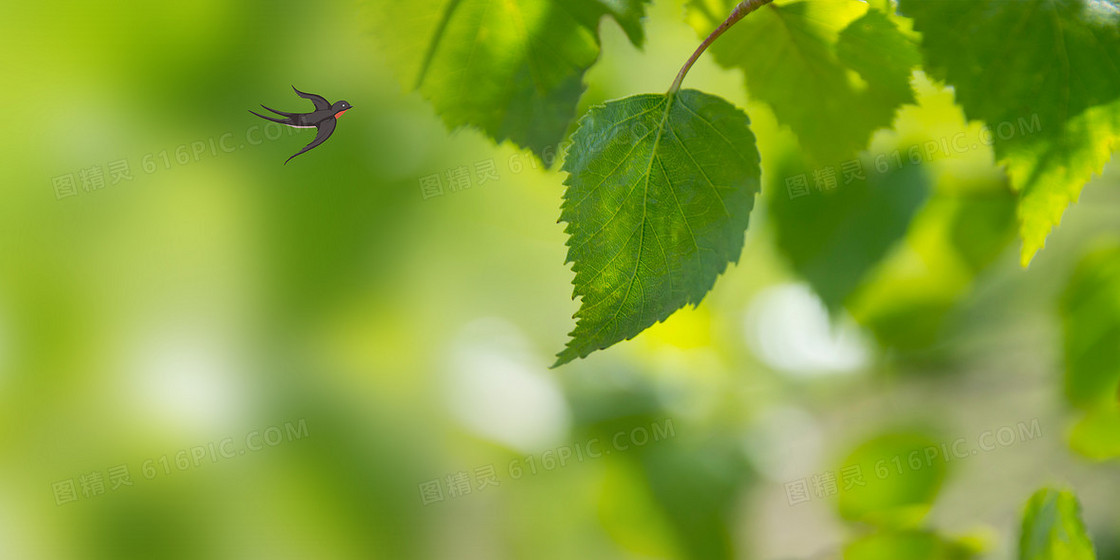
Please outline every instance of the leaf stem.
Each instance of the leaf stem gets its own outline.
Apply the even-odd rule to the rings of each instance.
[[[669,90],[669,95],[678,92],[685,77],[690,69],[708,47],[713,43],[724,33],[748,14],[774,0],[744,0],[735,7],[727,19],[705,39],[680,70]]]

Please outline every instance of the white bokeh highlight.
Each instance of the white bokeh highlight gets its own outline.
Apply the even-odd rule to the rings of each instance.
[[[845,315],[832,322],[824,305],[808,286],[801,284],[784,284],[768,289],[756,296],[745,318],[745,331],[748,344],[754,353],[771,368],[793,376],[806,377],[854,373],[868,367],[870,350],[867,339],[855,323]]]
[[[244,380],[239,377],[240,362],[228,344],[216,332],[193,328],[171,328],[154,332],[140,344],[134,357],[131,379],[126,386],[131,388],[132,403],[145,416],[167,427],[199,435],[223,435],[244,421],[249,402]]]
[[[743,442],[748,458],[762,476],[773,482],[784,483],[798,478],[820,464],[823,450],[824,436],[818,421],[803,409],[787,406],[774,406],[762,412],[761,416],[754,422]]]
[[[567,435],[570,424],[570,413],[562,392],[545,365],[531,350],[524,334],[513,324],[499,318],[482,318],[465,325],[451,345],[446,368],[445,399],[454,418],[464,428],[478,436],[501,444],[524,453],[536,452],[561,443]]]

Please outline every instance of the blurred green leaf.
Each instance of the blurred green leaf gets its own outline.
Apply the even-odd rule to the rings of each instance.
[[[869,159],[861,162],[862,178],[852,177],[850,184],[834,166],[812,169],[796,155],[790,154],[770,175],[767,190],[771,193],[769,211],[776,230],[776,244],[796,272],[806,279],[830,310],[836,311],[870,271],[906,233],[912,219],[927,198],[930,187],[929,176],[920,165],[893,166],[884,173],[877,173]],[[831,188],[820,193],[807,190],[822,175],[834,177]],[[787,189],[791,184],[802,184],[806,190],[802,196]]]
[[[1064,347],[1066,371],[1065,390],[1069,403],[1088,413],[1075,427],[1071,435],[1071,446],[1077,451],[1096,460],[1120,456],[1120,389],[1120,244],[1111,243],[1087,254],[1078,265],[1065,291],[1060,304],[1064,330]]]
[[[847,545],[844,552],[844,560],[966,560],[977,557],[977,553],[965,544],[948,540],[931,531],[889,531],[877,533],[861,538]]]
[[[1019,556],[1020,560],[1095,560],[1096,555],[1082,519],[1079,501],[1072,492],[1049,489],[1042,489],[1035,493],[1028,501],[1023,519]]]
[[[917,102],[901,108],[891,130],[877,134],[870,151],[877,165],[898,166],[900,162],[919,161],[929,175],[931,195],[912,220],[905,237],[868,276],[845,305],[854,319],[873,333],[880,344],[914,356],[957,334],[960,329],[952,330],[946,322],[970,293],[978,277],[1000,256],[1016,236],[1015,210],[1017,198],[1008,185],[1005,173],[993,165],[989,150],[983,146],[982,128],[978,123],[968,123],[954,100],[952,90],[931,82],[923,73],[914,79]]]
[[[749,472],[739,449],[739,440],[722,434],[711,434],[702,441],[689,440],[668,441],[642,448],[641,460],[652,495],[660,505],[675,532],[683,558],[700,560],[736,559],[734,531],[737,505],[741,489],[749,480]]]
[[[1120,379],[1120,245],[1112,244],[1087,254],[1078,265],[1061,299],[1061,311],[1063,319],[1066,368],[1066,394],[1072,404],[1079,407],[1088,407],[1105,402],[1116,402]]]
[[[839,476],[842,480],[848,479],[848,483],[842,483],[838,504],[839,514],[846,520],[863,522],[882,527],[914,527],[925,517],[933,503],[947,475],[947,464],[936,439],[920,432],[894,432],[878,436],[857,447],[842,465]],[[857,472],[864,485],[856,484]]]
[[[543,156],[547,147],[555,150],[575,117],[576,106],[584,88],[582,77],[599,56],[598,23],[607,14],[618,21],[634,44],[640,45],[644,39],[641,24],[646,0],[516,0],[496,3],[490,0],[425,0],[417,2],[383,1],[376,3],[374,22],[387,54],[409,86],[415,86],[432,104],[449,127],[477,126],[498,142],[508,139]]]
[[[1001,181],[977,181],[977,190],[958,193],[936,192],[915,217],[905,241],[859,288],[848,307],[853,317],[872,332],[880,344],[899,350],[916,351],[929,347],[946,336],[946,319],[968,294],[976,278],[1004,249],[1014,237],[1014,218],[1015,198]]]
[[[575,295],[582,299],[576,325],[566,349],[559,354],[556,366],[632,337],[687,304],[698,304],[728,264],[738,261],[760,177],[759,158],[746,114],[720,98],[688,89],[674,94],[635,96],[592,108],[580,123],[563,168],[568,173],[561,220],[568,223],[568,262],[573,263]]]
[[[969,118],[986,121],[992,129],[996,157],[1006,164],[1013,186],[1020,194],[1019,215],[1023,266],[1030,262],[1068,205],[1077,199],[1084,184],[1109,161],[1112,141],[1120,134],[1120,67],[1114,60],[1120,49],[1120,8],[1112,1],[1078,0],[1025,0],[1017,3],[1000,0],[937,1],[900,0],[901,11],[915,20],[915,29],[923,34],[922,48],[929,71],[955,88],[957,97]]]
[[[889,126],[899,105],[914,100],[909,83],[910,70],[921,62],[916,46],[900,33],[889,17],[856,0],[805,0],[796,2],[772,4],[740,22],[710,48],[715,59],[722,67],[743,69],[750,95],[770,105],[781,123],[790,127],[811,159],[822,161],[847,158],[864,148],[874,130]],[[694,29],[705,35],[722,22],[738,0],[691,0],[688,4]]]

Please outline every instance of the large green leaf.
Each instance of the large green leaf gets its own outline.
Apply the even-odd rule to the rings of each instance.
[[[1069,492],[1050,489],[1042,489],[1035,493],[1028,502],[1023,520],[1019,556],[1020,560],[1095,560],[1096,556],[1091,541],[1081,518],[1080,505],[1076,496]]]
[[[1063,318],[1066,371],[1065,383],[1067,396],[1071,404],[1088,414],[1073,430],[1071,443],[1076,450],[1097,460],[1120,456],[1120,404],[1120,244],[1109,244],[1090,253],[1079,264],[1062,298],[1061,309]]]
[[[912,101],[909,79],[912,68],[921,61],[916,48],[886,15],[857,0],[804,0],[795,2],[770,4],[738,23],[712,46],[711,51],[719,65],[742,69],[750,95],[770,105],[778,119],[796,134],[802,147],[813,160],[824,161],[846,159],[866,146],[873,131],[890,125],[895,111],[901,104]],[[737,2],[733,0],[691,0],[689,6],[692,26],[704,35],[718,25]]]
[[[558,355],[558,365],[632,337],[687,304],[698,304],[727,265],[738,260],[760,178],[759,158],[747,116],[723,99],[688,89],[674,94],[635,96],[592,108],[580,123],[563,169],[568,172],[561,220],[568,223],[568,261],[574,264],[574,295],[582,298],[576,325],[566,349]]]
[[[1014,187],[1020,193],[1019,220],[1024,266],[1044,244],[1047,234],[1057,225],[1066,207],[1077,198],[1083,186],[1110,158],[1112,144],[1120,133],[1120,7],[1116,0],[900,0],[900,9],[915,20],[915,29],[923,34],[922,46],[928,69],[955,88],[958,99],[970,119],[983,120],[991,127],[996,156],[1006,165]]]
[[[449,127],[478,126],[498,142],[508,139],[539,154],[560,142],[575,116],[576,107],[583,90],[582,77],[599,55],[598,22],[605,15],[616,19],[636,46],[644,40],[641,25],[646,0],[419,0],[415,1],[377,0],[373,6],[376,32],[391,62],[410,86],[414,84],[433,105]]]

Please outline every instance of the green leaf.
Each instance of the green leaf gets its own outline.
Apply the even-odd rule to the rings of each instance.
[[[1085,417],[1075,426],[1071,435],[1071,446],[1081,454],[1099,460],[1120,457],[1120,375],[1120,243],[1110,243],[1091,252],[1082,259],[1075,271],[1061,301],[1064,335],[1064,350],[1066,367],[1065,386],[1067,398],[1071,404],[1085,412]]]
[[[845,173],[845,166],[829,166],[810,167],[796,155],[787,153],[787,159],[777,165],[775,172],[768,172],[769,212],[776,229],[776,244],[796,272],[805,278],[831,311],[837,310],[871,270],[906,233],[913,217],[926,200],[930,186],[929,176],[920,165],[891,166],[885,173],[878,173],[870,159],[851,159],[853,173]],[[789,187],[803,184],[811,191],[791,191]],[[834,178],[834,183],[824,181],[829,177]]]
[[[838,508],[840,515],[846,520],[863,522],[882,527],[916,527],[929,511],[947,475],[947,462],[936,439],[922,432],[894,432],[878,436],[857,447],[844,462],[838,477],[849,480],[839,495]],[[855,483],[858,478],[863,484]]]
[[[1070,203],[1076,201],[1083,186],[1111,157],[1111,146],[1120,133],[1120,8],[1114,0],[968,0],[952,1],[900,0],[900,9],[915,20],[915,29],[923,34],[922,48],[928,69],[955,88],[958,99],[970,119],[983,120],[991,127],[996,157],[1006,165],[1014,187],[1020,194],[1019,216],[1023,266],[1028,264]]]
[[[563,168],[568,174],[561,218],[569,235],[567,261],[573,263],[575,295],[582,298],[576,325],[566,349],[558,355],[557,366],[634,336],[687,304],[697,305],[729,263],[738,261],[760,177],[759,159],[748,116],[723,99],[687,89],[676,94],[640,95],[593,107],[581,121]]]
[[[1080,505],[1076,496],[1070,492],[1051,489],[1042,489],[1035,493],[1028,502],[1023,519],[1019,558],[1023,560],[1095,560],[1096,556],[1091,541],[1081,518]]]
[[[805,0],[766,6],[737,24],[712,46],[711,53],[722,67],[743,69],[749,94],[770,106],[781,123],[789,126],[810,158],[819,161],[846,159],[865,147],[873,131],[890,125],[897,107],[913,100],[909,80],[911,69],[921,61],[915,45],[901,34],[889,17],[857,0]],[[733,0],[690,0],[691,25],[704,35],[717,26],[737,2]]]
[[[508,139],[541,155],[547,147],[556,147],[574,119],[577,103],[584,89],[583,75],[599,56],[598,24],[603,15],[615,18],[636,46],[644,40],[641,24],[646,0],[425,0],[415,1],[381,0],[373,5],[377,34],[391,63],[398,69],[407,85],[414,85],[432,104],[449,127],[477,126],[498,142]]]

